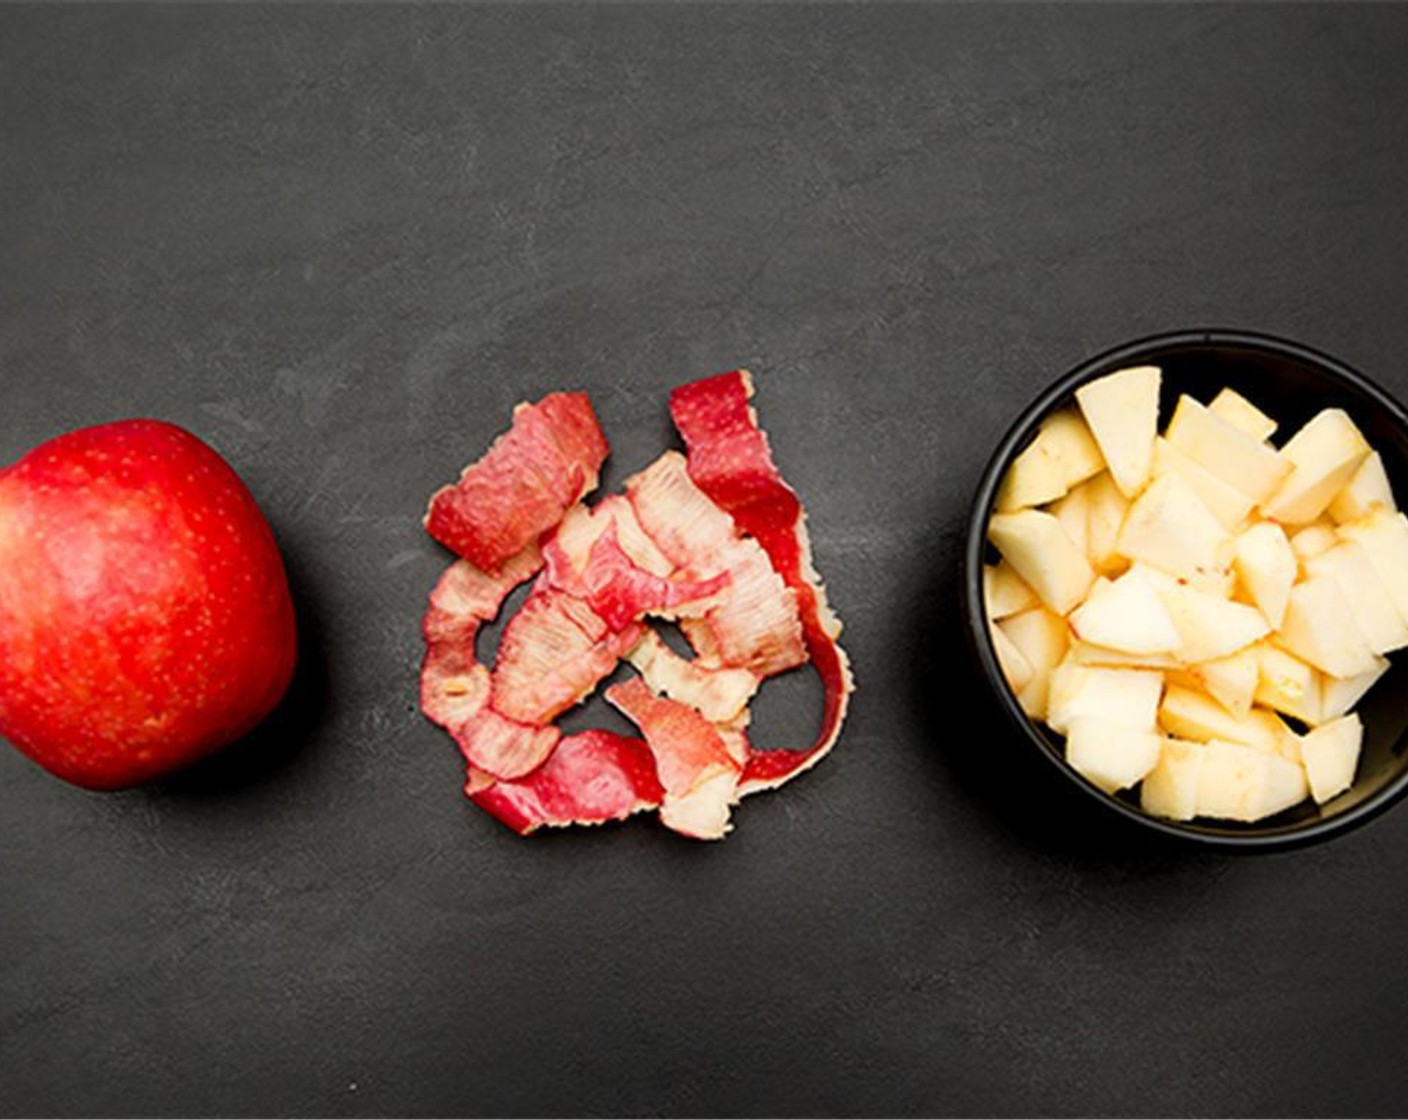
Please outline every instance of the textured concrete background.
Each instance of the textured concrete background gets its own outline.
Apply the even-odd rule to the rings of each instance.
[[[65,788],[10,751],[0,756],[0,1109],[9,1113],[1402,1113],[1408,973],[1408,808],[1316,850],[1243,859],[1156,847],[1078,818],[963,674],[955,581],[962,522],[985,457],[1027,398],[1086,355],[1149,331],[1209,323],[1283,333],[1336,353],[1408,398],[1407,8],[849,7],[0,7],[0,461],[65,428],[127,415],[159,415],[200,432],[240,470],[268,512],[288,556],[305,627],[304,672],[281,716],[244,746],[161,788],[106,797]],[[425,496],[483,450],[515,401],[562,385],[589,388],[616,448],[609,482],[644,464],[669,438],[663,393],[678,380],[748,364],[780,463],[810,508],[816,548],[862,679],[851,722],[833,758],[782,794],[748,801],[725,845],[691,845],[648,823],[521,842],[460,800],[457,751],[414,710],[419,612],[445,557],[418,529]],[[763,711],[764,740],[800,739],[814,723],[806,680],[772,685]]]

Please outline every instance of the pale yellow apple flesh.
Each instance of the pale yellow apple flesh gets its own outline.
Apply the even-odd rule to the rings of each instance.
[[[1126,497],[1133,498],[1143,490],[1150,477],[1157,426],[1161,371],[1152,365],[1121,370],[1084,385],[1075,392],[1078,405],[1118,488]]]
[[[1071,631],[1081,641],[1116,651],[1137,654],[1171,653],[1181,647],[1181,636],[1159,594],[1138,569],[1132,569],[1113,581],[1101,578],[1096,581],[1084,603],[1070,614]]]
[[[1364,461],[1344,489],[1331,501],[1327,512],[1336,523],[1343,523],[1361,520],[1377,510],[1395,514],[1398,510],[1380,453],[1372,452]]]
[[[1107,794],[1136,798],[1146,813],[1171,819],[1261,820],[1306,802],[1324,803],[1353,785],[1363,730],[1352,709],[1389,667],[1384,654],[1408,647],[1408,519],[1397,508],[1384,464],[1346,411],[1323,409],[1278,448],[1272,442],[1278,423],[1231,388],[1217,393],[1209,406],[1181,396],[1162,436],[1158,434],[1159,369],[1138,366],[1092,381],[1077,391],[1075,406],[1052,414],[1003,479],[987,536],[1002,559],[982,571],[993,652],[1022,709],[1064,737],[1069,766]]]
[[[1176,474],[1191,488],[1209,510],[1229,532],[1235,532],[1245,523],[1255,504],[1249,496],[1212,473],[1169,443],[1167,439],[1161,437],[1156,441],[1152,476],[1157,478],[1167,474]]]
[[[1135,785],[1157,765],[1164,739],[1154,731],[1132,728],[1118,722],[1094,716],[1085,716],[1072,721],[1068,731],[1066,745],[1066,759],[1073,768],[1105,792],[1110,793]]]
[[[1018,455],[1002,481],[996,500],[998,511],[1009,512],[1046,503],[1061,497],[1072,487],[1105,468],[1097,445],[1084,422],[1074,410],[1064,410],[1054,414],[1043,422],[1033,442]]]
[[[989,521],[988,538],[1021,578],[1034,590],[1042,602],[1055,613],[1064,615],[1081,602],[1095,579],[1095,571],[1053,515],[1035,510],[1024,510],[1010,514],[995,514]]]
[[[1266,516],[1283,524],[1307,524],[1317,519],[1354,476],[1372,450],[1347,414],[1341,409],[1326,409],[1316,415],[1281,449],[1281,456],[1293,465],[1293,471],[1262,507]]]
[[[1040,604],[1036,594],[1006,562],[995,565],[985,565],[983,570],[984,598],[989,619],[999,620],[1032,608]]]
[[[1243,491],[1257,503],[1265,502],[1292,471],[1293,466],[1274,449],[1211,412],[1194,399],[1185,395],[1179,401],[1165,436],[1174,447],[1229,484]]]
[[[1278,423],[1237,392],[1229,388],[1223,388],[1208,405],[1209,411],[1260,442],[1268,441],[1278,428]]]
[[[1321,725],[1300,738],[1300,753],[1312,796],[1318,804],[1323,804],[1349,788],[1353,781],[1362,745],[1363,727],[1357,715],[1351,714]]]
[[[1283,621],[1286,606],[1299,569],[1297,558],[1283,530],[1273,523],[1263,522],[1251,527],[1237,537],[1235,544],[1234,567],[1238,579],[1253,603],[1258,607],[1270,627],[1279,628]]]
[[[1069,638],[1065,620],[1042,607],[1038,606],[1003,620],[997,625],[1023,656],[1032,672],[1030,679],[1021,687],[1014,686],[1018,701],[1026,713],[1036,719],[1045,719],[1047,708],[1051,674],[1067,653]]]

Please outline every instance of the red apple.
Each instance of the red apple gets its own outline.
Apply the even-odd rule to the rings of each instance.
[[[180,427],[152,420],[126,420],[76,431],[46,442],[0,473],[0,733],[37,763],[70,782],[93,789],[121,788],[152,780],[225,746],[248,732],[275,707],[289,684],[296,658],[295,623],[285,572],[272,532],[250,493],[230,466],[210,447]]]

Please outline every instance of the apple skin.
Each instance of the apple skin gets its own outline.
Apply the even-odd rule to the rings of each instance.
[[[296,625],[285,571],[272,531],[242,480],[214,450],[186,430],[168,423],[139,418],[68,432],[37,447],[0,473],[0,733],[35,762],[71,783],[99,791],[147,783],[241,738],[274,709],[290,683],[296,660]]]

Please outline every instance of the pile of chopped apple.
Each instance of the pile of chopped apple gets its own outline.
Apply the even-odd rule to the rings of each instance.
[[[997,658],[1022,709],[1064,737],[1068,764],[1106,793],[1136,789],[1143,810],[1168,819],[1262,820],[1312,797],[1320,805],[1350,788],[1358,765],[1363,727],[1351,709],[1389,666],[1384,654],[1408,645],[1408,519],[1398,512],[1381,458],[1342,409],[1323,409],[1278,448],[1272,441],[1278,423],[1229,388],[1206,405],[1182,395],[1162,436],[1158,434],[1161,371],[1146,365],[1114,372],[1077,390],[1075,406],[1052,414],[1011,466],[999,490],[988,533],[1002,560],[984,571],[986,605]]]

